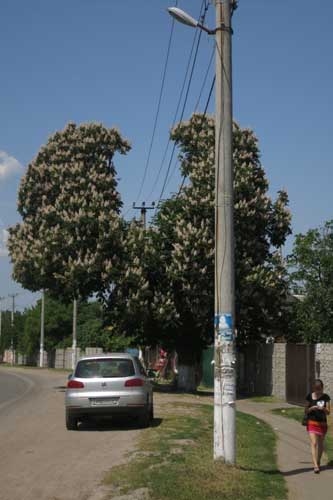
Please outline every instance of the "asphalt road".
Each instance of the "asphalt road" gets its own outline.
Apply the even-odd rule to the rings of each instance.
[[[66,374],[48,370],[0,368],[0,500],[99,500],[104,497],[104,492],[100,485],[104,475],[113,466],[125,462],[127,453],[134,449],[140,430],[129,427],[127,423],[121,423],[117,426],[108,424],[94,425],[87,425],[78,431],[66,431],[64,419],[64,386],[66,382]]]
[[[23,397],[30,387],[29,381],[26,380],[26,378],[22,378],[14,375],[15,374],[9,374],[2,370],[0,373],[0,410],[6,406],[11,402],[15,401]]]

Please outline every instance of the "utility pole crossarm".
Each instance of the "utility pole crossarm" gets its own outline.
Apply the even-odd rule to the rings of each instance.
[[[140,210],[141,214],[141,221],[144,228],[145,230],[147,221],[146,216],[148,210],[154,210],[155,208],[155,202],[153,202],[151,206],[147,206],[145,202],[142,202],[141,206],[136,206],[135,201],[133,204],[133,209],[136,210]]]

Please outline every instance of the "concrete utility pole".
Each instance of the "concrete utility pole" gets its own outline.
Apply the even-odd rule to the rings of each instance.
[[[2,301],[6,298],[4,297],[0,297],[0,341],[1,343],[2,331]],[[1,349],[1,345],[0,347]]]
[[[233,10],[237,7],[237,0],[214,0],[216,11],[216,28],[211,30],[177,7],[168,8],[169,13],[179,21],[189,26],[201,29],[209,34],[216,36],[216,105],[215,128],[215,169],[216,173],[215,196],[215,311],[214,329],[215,363],[214,388],[214,460],[223,459],[228,464],[234,464],[236,460],[236,429],[235,425],[236,373],[235,338],[234,318],[235,314],[234,269],[234,199],[233,194],[232,125],[232,64],[231,39],[232,35],[231,20]]]
[[[41,310],[40,331],[40,348],[39,367],[43,369],[44,361],[44,348],[45,318],[45,293],[43,289],[41,297]]]
[[[9,298],[13,299],[12,300],[11,319],[11,332],[12,330],[11,341],[11,364],[14,365],[15,352],[14,349],[14,340],[13,336],[14,332],[14,325],[15,305],[15,299],[18,294],[17,293],[15,294],[9,294]]]
[[[155,209],[155,202],[153,202],[151,206],[146,206],[145,202],[142,202],[142,205],[137,207],[135,203],[133,203],[133,209],[142,211],[141,212],[141,221],[144,228],[146,228],[146,218],[147,210],[151,210]]]
[[[72,353],[72,370],[74,370],[76,365],[77,359],[77,300],[76,297],[73,301],[73,326]]]
[[[236,367],[234,319],[235,313],[234,268],[234,214],[232,140],[232,62],[231,39],[232,35],[231,20],[232,8],[235,2],[229,1],[215,0],[216,14],[216,108],[215,131],[216,196],[215,213],[215,324],[215,365],[214,388],[214,459],[223,458],[227,464],[234,464],[236,460],[236,410],[235,406],[236,394]]]

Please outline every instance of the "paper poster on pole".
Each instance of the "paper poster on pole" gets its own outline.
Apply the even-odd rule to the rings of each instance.
[[[215,320],[215,328],[217,332],[218,339],[223,342],[231,342],[234,340],[233,321],[232,314],[227,313],[223,313],[225,314],[216,315]]]

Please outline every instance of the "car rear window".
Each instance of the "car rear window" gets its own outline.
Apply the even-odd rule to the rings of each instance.
[[[107,359],[85,360],[79,361],[75,373],[75,377],[82,378],[95,378],[99,377],[104,378],[124,378],[135,375],[135,371],[133,363],[131,359],[113,358],[115,359]]]

